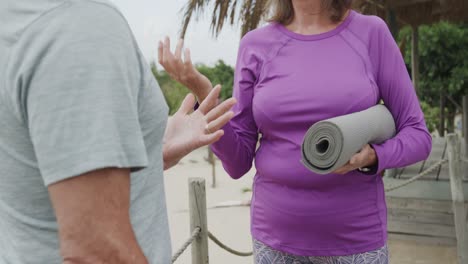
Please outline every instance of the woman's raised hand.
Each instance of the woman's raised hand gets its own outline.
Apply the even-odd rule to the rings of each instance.
[[[187,48],[183,49],[184,44],[182,39],[178,41],[174,54],[171,52],[170,45],[170,40],[167,36],[163,42],[159,41],[158,52],[159,62],[168,74],[172,78],[185,86],[195,94],[200,103],[206,98],[212,89],[212,85],[209,79],[197,70],[192,63],[190,55],[190,50]],[[184,49],[184,59],[182,59],[182,52]]]
[[[192,94],[187,95],[178,111],[169,119],[164,137],[163,156],[165,170],[176,164],[179,160],[192,151],[200,147],[211,144],[219,140],[224,133],[221,129],[234,115],[230,110],[237,101],[233,98],[226,100],[220,104],[217,104],[220,91],[220,85],[211,90],[211,91],[195,112],[192,111],[195,104],[195,99]]]

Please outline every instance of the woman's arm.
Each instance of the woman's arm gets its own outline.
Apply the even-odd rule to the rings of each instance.
[[[379,172],[385,169],[401,167],[426,159],[430,153],[432,138],[426,126],[423,113],[400,51],[385,22],[379,19],[378,30],[371,42],[370,54],[374,69],[374,74],[380,93],[381,98],[394,117],[397,133],[395,137],[381,144],[374,144],[373,147],[376,153],[378,161],[376,171]]]
[[[252,50],[248,35],[241,40],[237,60],[234,79],[233,90],[233,97],[237,99],[237,103],[233,108],[234,116],[230,122],[223,128],[225,133],[223,139],[212,145],[212,150],[222,162],[225,169],[233,179],[237,179],[243,176],[251,169],[258,139],[258,129],[253,117],[252,108],[253,93],[255,84],[257,80],[260,66],[260,62],[256,54]]]
[[[170,45],[170,40],[167,36],[163,42],[159,41],[158,52],[158,58],[159,62],[170,76],[173,79],[190,89],[195,95],[200,103],[206,98],[212,89],[212,85],[209,79],[198,71],[192,63],[189,49],[187,47],[183,52],[183,40],[178,41],[174,54],[171,52]],[[184,53],[184,60],[182,60],[182,53]]]

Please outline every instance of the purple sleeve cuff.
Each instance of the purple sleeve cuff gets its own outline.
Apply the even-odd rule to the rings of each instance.
[[[371,170],[372,174],[378,174],[382,172],[383,170],[387,169],[386,166],[385,161],[385,153],[383,145],[371,144],[370,145],[374,150],[376,155],[377,161],[375,165],[371,167]],[[370,171],[369,174],[371,174]]]

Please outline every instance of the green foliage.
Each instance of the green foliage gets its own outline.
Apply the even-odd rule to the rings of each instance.
[[[441,90],[445,94],[449,95],[460,103],[462,95],[467,93],[468,89],[468,26],[452,24],[445,22],[441,22],[436,24],[428,26],[426,25],[419,28],[420,71],[419,97],[433,107],[438,104]],[[405,61],[410,68],[411,52],[411,29],[408,26],[400,31],[399,38],[401,39],[406,38],[408,44],[405,51]],[[456,110],[452,104],[448,111]]]
[[[152,63],[152,70],[155,77],[157,79],[165,98],[170,110],[171,115],[175,113],[180,106],[181,103],[185,97],[190,91],[185,87],[171,78],[165,71],[159,71],[154,63]],[[209,78],[213,85],[221,84],[222,88],[220,97],[222,101],[229,98],[232,96],[232,90],[234,75],[234,69],[230,66],[226,64],[220,59],[213,67],[211,67],[201,64],[196,66],[200,72]]]
[[[196,68],[203,74],[209,78],[213,85],[222,84],[221,96],[220,94],[221,100],[225,100],[232,97],[232,89],[234,77],[234,69],[230,66],[225,64],[223,60],[219,60],[214,67],[209,67],[205,65],[200,65]]]
[[[152,71],[160,86],[166,101],[169,107],[169,114],[171,115],[175,113],[180,106],[182,101],[189,92],[189,90],[179,83],[171,79],[171,77],[164,71],[158,71],[155,64],[153,62],[152,67]]]
[[[419,37],[420,77],[418,91],[419,98],[422,100],[422,108],[425,114],[427,126],[431,131],[435,130],[438,126],[440,114],[440,98],[441,94],[451,99],[447,101],[444,111],[447,118],[447,126],[450,132],[454,120],[452,120],[457,110],[456,105],[451,100],[460,105],[463,95],[468,95],[468,26],[453,24],[446,22],[440,22],[436,24],[419,26]],[[404,56],[407,66],[411,71],[411,27],[405,27],[399,33],[399,40],[405,39],[408,44],[404,52]]]
[[[423,101],[421,101],[421,107],[424,113],[425,117],[426,124],[430,132],[431,131],[435,131],[437,128],[439,121],[439,107],[432,107],[427,103]]]

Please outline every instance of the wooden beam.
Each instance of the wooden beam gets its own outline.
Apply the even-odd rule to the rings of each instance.
[[[444,201],[451,201],[452,199],[450,185],[449,181],[420,180],[417,181],[402,187],[386,193],[387,197],[418,199],[439,200]],[[394,186],[399,184],[405,181],[405,179],[386,178],[385,176],[384,181],[385,186]],[[468,183],[464,182],[460,187],[466,197],[468,197]]]
[[[454,221],[453,214],[448,213],[432,212],[419,210],[407,209],[388,208],[388,221],[395,221],[412,222],[430,224],[437,224],[449,226],[454,226]]]
[[[444,213],[448,214],[452,214],[453,212],[451,201],[445,201],[422,199],[406,198],[388,197],[387,195],[386,199],[387,207],[390,209],[398,209],[419,211],[432,212]]]
[[[412,26],[412,42],[411,57],[411,61],[412,75],[413,85],[417,93],[419,92],[419,31],[419,27],[417,26]]]
[[[422,4],[432,3],[434,1],[432,0],[393,0],[388,2],[391,7],[396,7],[398,8],[410,6]]]
[[[467,215],[467,208],[465,204],[465,198],[462,185],[462,176],[461,144],[458,135],[454,134],[450,134],[447,136],[448,148],[449,166],[452,200],[454,213],[457,244],[458,264],[468,264],[468,238]]]
[[[393,233],[388,233],[389,240],[398,240],[416,242],[419,244],[422,244],[438,246],[456,246],[456,239],[454,238],[440,237],[424,236],[411,234]]]
[[[388,232],[396,233],[400,233],[420,235],[431,236],[436,237],[440,237],[455,238],[455,229],[453,226],[449,226],[434,224],[428,224],[412,222],[398,221],[388,221],[387,225],[388,227]]]

